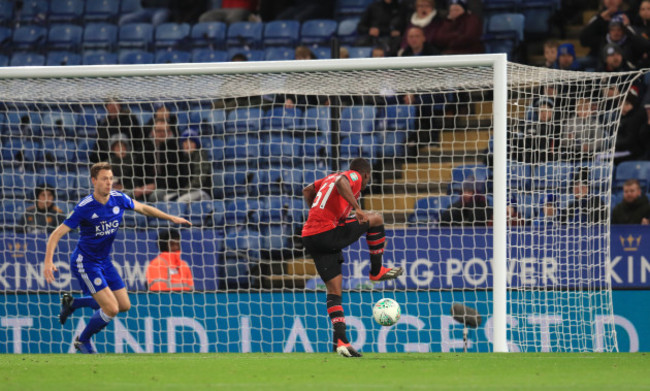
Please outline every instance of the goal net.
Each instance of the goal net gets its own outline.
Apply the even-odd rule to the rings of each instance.
[[[91,310],[77,310],[63,326],[58,323],[60,293],[82,294],[68,264],[78,236],[74,231],[61,240],[54,259],[59,269],[55,283],[47,285],[41,273],[47,235],[92,189],[88,167],[98,160],[112,163],[116,189],[171,214],[189,218],[192,228],[171,227],[167,222],[127,212],[112,250],[112,259],[127,286],[134,307],[120,315],[93,341],[100,352],[330,352],[332,335],[323,285],[299,236],[309,208],[302,199],[302,188],[330,172],[347,169],[350,159],[361,156],[373,163],[372,181],[361,198],[364,209],[382,212],[387,227],[384,266],[404,266],[405,274],[396,281],[370,285],[368,249],[364,239],[345,250],[343,305],[351,343],[362,352],[505,351],[494,344],[495,335],[504,333],[509,351],[613,351],[617,350],[610,283],[607,272],[613,148],[622,105],[637,73],[613,74],[566,72],[507,64],[507,78],[495,78],[494,56],[448,57],[212,64],[8,69],[0,79],[2,146],[1,202],[2,244],[0,272],[0,353],[73,352],[72,341],[84,327]],[[403,308],[399,324],[384,328],[372,321],[372,304],[383,297],[394,298]],[[465,326],[451,315],[453,303],[478,311],[481,322]],[[496,102],[501,86],[508,95]]]

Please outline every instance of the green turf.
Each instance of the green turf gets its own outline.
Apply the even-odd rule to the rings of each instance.
[[[560,354],[552,353],[530,354],[472,354],[450,353],[408,354],[366,354],[362,359],[345,359],[332,354],[256,354],[116,354],[88,356],[78,355],[0,355],[0,389],[4,391],[15,390],[121,390],[300,390],[304,391],[327,390],[377,389],[430,390],[573,390],[615,390],[619,391],[650,390],[650,355],[645,353],[595,354]]]

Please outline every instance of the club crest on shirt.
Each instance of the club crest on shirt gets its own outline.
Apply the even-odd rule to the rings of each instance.
[[[354,181],[358,180],[358,175],[356,173],[352,172],[350,175],[351,179]]]
[[[115,206],[113,209],[113,213],[116,214],[118,214],[120,210],[118,206]]]

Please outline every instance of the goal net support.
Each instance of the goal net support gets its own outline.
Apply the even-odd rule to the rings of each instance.
[[[370,285],[368,249],[363,239],[344,251],[344,308],[352,345],[363,352],[510,351],[617,351],[609,274],[609,222],[614,144],[622,106],[637,73],[609,74],[556,71],[506,63],[504,55],[210,64],[5,68],[0,76],[0,124],[2,131],[2,265],[0,269],[0,353],[74,352],[71,343],[84,326],[91,312],[78,309],[62,327],[58,322],[59,294],[68,291],[79,297],[81,289],[70,272],[69,258],[78,237],[74,232],[63,238],[54,257],[59,270],[55,283],[47,285],[41,273],[47,235],[92,189],[88,169],[94,161],[111,162],[117,189],[169,213],[186,217],[194,224],[186,229],[127,211],[111,256],[126,284],[134,307],[114,320],[94,341],[100,352],[330,352],[331,326],[326,312],[324,287],[300,241],[300,230],[309,210],[302,198],[302,188],[330,172],[347,169],[350,159],[361,156],[373,163],[373,179],[361,198],[364,209],[382,212],[387,232],[384,265],[405,267],[406,273],[396,281]],[[403,308],[399,324],[384,328],[372,322],[372,304],[382,297],[394,298]],[[449,313],[456,302],[476,311],[484,322],[468,331]],[[51,193],[55,207],[50,207],[42,193]]]

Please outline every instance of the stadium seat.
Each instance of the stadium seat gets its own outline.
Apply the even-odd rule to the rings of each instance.
[[[11,44],[13,33],[12,29],[8,27],[0,26],[0,50],[5,51],[11,48]]]
[[[187,206],[185,203],[175,202],[157,202],[152,205],[166,213],[175,216],[182,216],[187,215],[186,208],[187,210]],[[150,227],[165,227],[171,224],[169,221],[161,219],[150,217],[147,222]]]
[[[40,126],[42,135],[48,137],[75,137],[77,117],[76,113],[66,112],[47,112],[42,114],[42,120]]]
[[[264,129],[277,130],[287,130],[304,129],[304,114],[302,110],[296,107],[292,108],[288,108],[284,107],[276,107],[269,110],[265,113]]]
[[[225,62],[229,61],[229,57],[226,51],[207,49],[209,48],[200,48],[192,50],[192,62],[198,63],[205,62]]]
[[[224,217],[226,226],[234,227],[241,224],[247,224],[255,212],[260,208],[260,204],[259,200],[250,198],[239,198],[225,202],[225,210]]]
[[[484,20],[486,20],[492,15],[500,13],[505,13],[518,12],[520,4],[522,0],[483,0],[483,10]]]
[[[643,191],[647,191],[650,183],[650,161],[625,161],[617,164],[615,171],[615,188],[621,188],[626,180],[631,179],[635,179],[639,180]]]
[[[463,184],[469,182],[473,183],[475,192],[485,194],[487,186],[487,182],[490,176],[488,167],[484,165],[460,165],[452,169],[451,176],[452,174],[451,182],[449,186],[449,194],[461,194],[463,189]]]
[[[265,47],[274,46],[280,46],[295,47],[297,44],[300,31],[300,22],[291,20],[274,20],[276,21],[271,21],[265,24],[264,29],[264,35],[263,42]]]
[[[225,223],[224,217],[225,213],[225,204],[223,200],[212,200],[212,219],[211,226],[213,227],[222,228]]]
[[[369,133],[373,131],[375,127],[376,108],[373,106],[351,106],[349,107],[344,107],[341,111],[340,130],[342,134],[351,133]]]
[[[191,42],[193,47],[198,48],[207,47],[213,49],[224,49],[226,40],[227,24],[220,22],[201,22],[193,25],[190,34]]]
[[[407,137],[407,131],[401,130],[396,130],[392,131],[386,131],[380,134],[377,134],[377,144],[382,146],[383,154],[384,157],[401,157],[405,156],[405,148]]]
[[[532,165],[525,163],[521,163],[513,161],[508,161],[506,169],[507,171],[507,177],[509,181],[509,185],[511,188],[523,190],[530,190],[532,186]]]
[[[78,51],[81,45],[83,34],[83,28],[79,26],[70,24],[63,24],[61,25],[52,25],[49,30],[47,46],[49,50],[65,50],[74,52]]]
[[[105,23],[90,23],[85,26],[82,46],[83,50],[100,50],[111,51],[116,48],[117,44],[118,29],[116,25]]]
[[[84,53],[82,59],[83,65],[98,65],[117,64],[118,62],[117,54],[108,52],[91,52],[89,53]]]
[[[374,0],[336,0],[335,11],[336,17],[340,20],[345,18],[358,17],[362,15],[366,9]]]
[[[379,130],[415,130],[416,107],[413,105],[387,105],[384,109],[381,117],[377,121],[377,126]]]
[[[542,164],[534,167],[532,173],[532,185],[533,189],[555,189],[566,192],[570,192],[574,177],[575,169],[574,164],[555,162],[553,163]]]
[[[543,192],[528,192],[524,193],[516,193],[516,204],[514,205],[521,216],[527,219],[533,219],[540,215],[540,211],[547,197],[547,194]]]
[[[242,162],[249,160],[257,159],[259,157],[260,147],[259,139],[253,136],[252,137],[244,133],[234,136],[228,136],[225,141],[224,152],[224,156],[227,161],[231,163]]]
[[[22,2],[22,8],[16,12],[15,17],[15,22],[28,23],[41,23],[48,19],[49,11],[50,0],[27,0]]]
[[[360,18],[349,18],[341,21],[338,26],[337,31],[337,36],[341,44],[346,45],[350,45],[354,44],[357,38],[357,28]]]
[[[63,51],[57,51],[53,52],[49,52],[47,55],[46,64],[48,66],[73,65],[81,65],[81,56],[75,53]]]
[[[82,17],[84,10],[84,2],[81,0],[51,0],[50,11],[48,17],[48,23],[71,23],[78,24],[82,21]]]
[[[228,27],[227,34],[227,40],[226,40],[228,47],[248,47],[252,49],[258,49],[262,47],[263,23],[259,22],[235,22]]]
[[[551,18],[555,12],[556,8],[555,2],[544,0],[521,0],[520,11],[524,16],[526,21],[524,29],[527,38],[536,37],[545,38],[551,33]]]
[[[349,57],[352,58],[368,58],[372,57],[372,47],[349,47],[348,49]]]
[[[187,63],[191,62],[191,54],[185,51],[171,50],[173,51],[165,50],[158,50],[155,55],[155,63]]]
[[[413,214],[408,217],[408,222],[412,224],[424,224],[436,222],[439,220],[440,213],[450,207],[459,197],[455,195],[440,195],[436,196],[431,196],[426,198],[422,198],[416,201]]]
[[[0,67],[4,67],[9,65],[9,57],[4,55],[0,54]]]
[[[12,55],[10,62],[10,66],[41,66],[45,65],[45,56],[36,53],[24,52],[17,52]]]
[[[375,145],[375,140],[372,134],[368,134],[350,133],[341,140],[340,151],[340,157],[345,160],[350,160],[356,157],[362,157],[370,161],[372,165],[374,159]]]
[[[250,287],[250,270],[251,264],[255,265],[259,262],[261,251],[264,247],[264,239],[257,231],[247,228],[239,230],[227,230],[224,241],[225,255],[220,261],[221,263],[218,272],[220,289],[244,289]]]
[[[523,41],[524,37],[525,18],[523,14],[511,13],[493,14],[487,19],[486,28],[486,33],[482,38],[487,53],[507,53],[509,58],[513,56],[516,50]]]
[[[213,222],[213,211],[214,205],[213,201],[197,201],[195,202],[191,202],[186,210],[185,218],[191,222],[193,227],[212,226]]]
[[[330,59],[332,58],[331,49],[330,47],[323,46],[319,46],[317,47],[311,47],[310,49],[317,59]]]
[[[112,0],[86,0],[85,3],[84,19],[86,22],[99,21],[105,21],[116,22],[120,11],[120,2]]]
[[[14,1],[10,0],[0,0],[0,25],[11,25],[14,21]]]
[[[15,50],[25,51],[30,50],[42,50],[47,39],[47,30],[45,27],[33,25],[24,25],[26,26],[21,26],[15,29],[13,33],[12,49]]]
[[[280,61],[295,60],[295,49],[290,47],[270,47],[265,49],[265,61]]]
[[[329,45],[331,39],[336,33],[338,24],[335,20],[323,19],[307,20],[302,24],[300,34],[301,35],[300,40],[301,44],[306,45]]]
[[[154,56],[152,53],[144,51],[137,51],[123,50],[118,53],[118,64],[152,64],[154,61]]]
[[[190,35],[190,25],[186,23],[164,23],[159,25],[155,28],[154,39],[154,45],[157,50],[166,49],[170,50],[186,46],[188,40]]]
[[[306,110],[305,115],[305,128],[308,130],[316,130],[324,133],[329,134],[331,127],[331,114],[330,107],[324,106],[318,107],[310,107]]]
[[[20,222],[22,218],[25,214],[26,208],[31,205],[31,202],[29,203],[24,200],[12,199],[5,199],[1,201],[2,211],[0,211],[0,226],[3,230],[8,231],[12,231],[16,225]]]
[[[262,110],[259,108],[240,108],[230,111],[227,116],[226,129],[225,129],[227,133],[249,132],[256,132],[260,130],[262,125]]]
[[[131,49],[135,49],[148,50],[153,44],[153,36],[154,28],[152,24],[146,23],[131,23],[120,26],[119,31],[119,36],[118,47],[124,49],[128,48]]]

